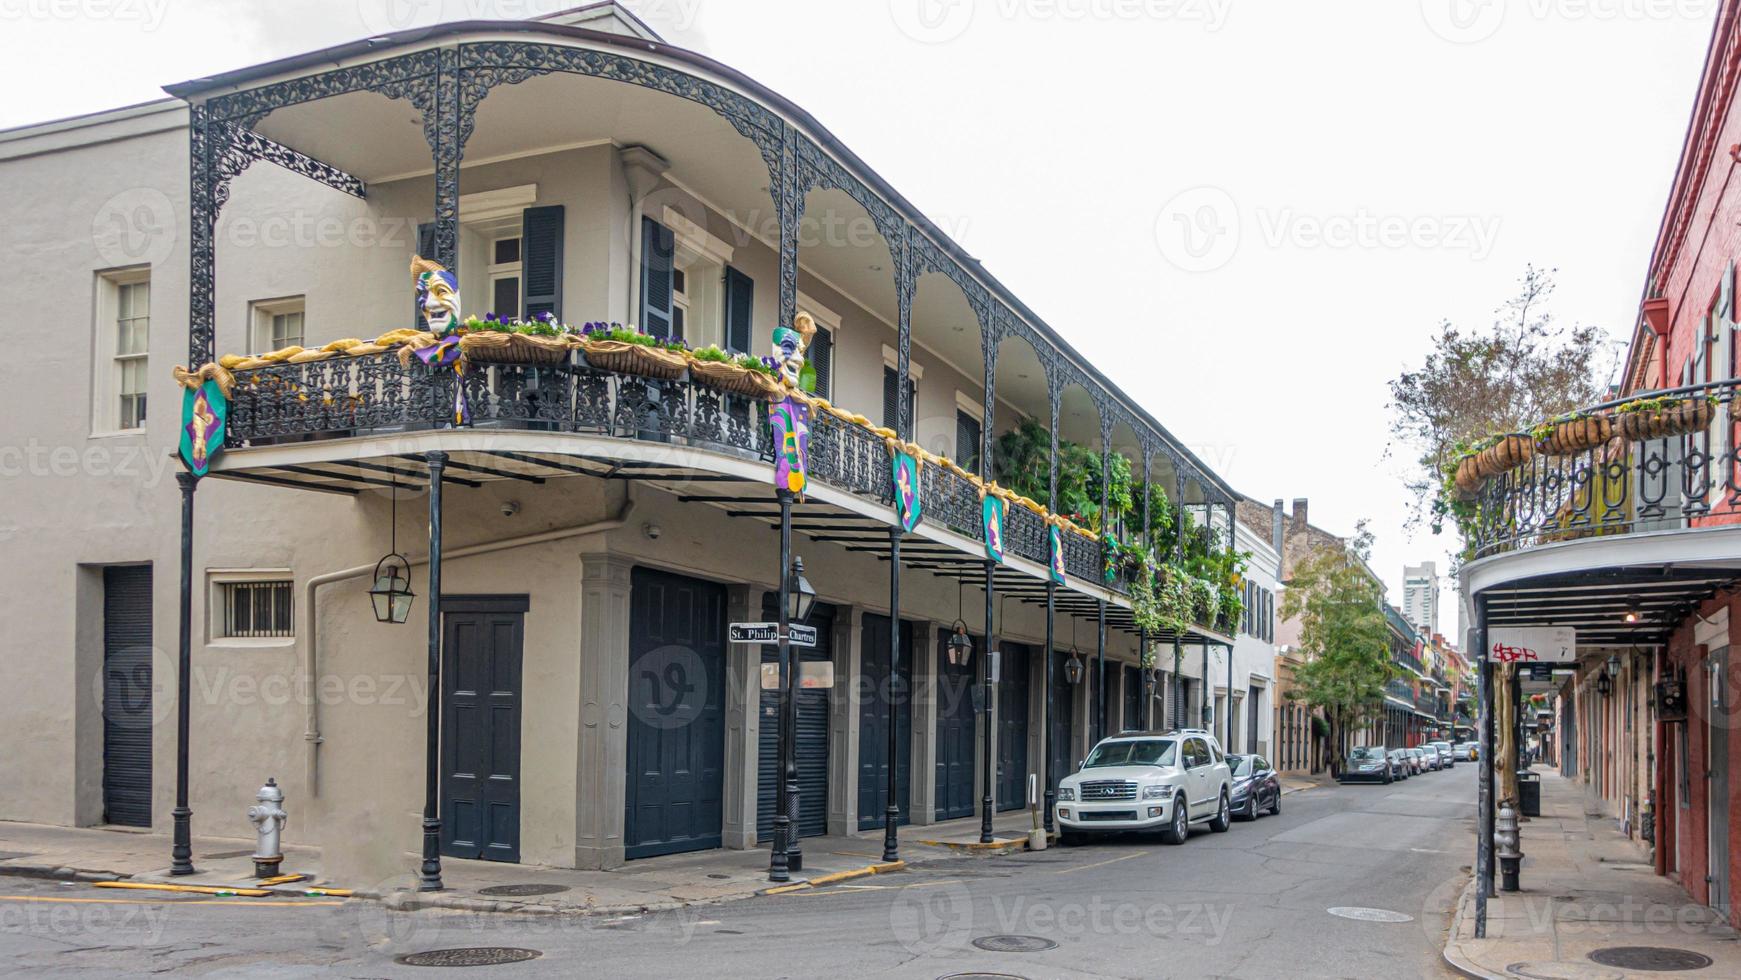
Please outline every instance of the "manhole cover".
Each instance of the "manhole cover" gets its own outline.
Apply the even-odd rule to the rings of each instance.
[[[1014,935],[1000,935],[979,938],[972,941],[972,945],[985,951],[1017,953],[1038,952],[1057,948],[1058,944],[1042,937]]]
[[[1688,950],[1660,947],[1610,947],[1593,951],[1587,955],[1589,959],[1601,965],[1615,967],[1623,970],[1658,971],[1662,972],[1696,970],[1711,966],[1713,961],[1710,957]]]
[[[508,947],[471,947],[435,950],[399,955],[394,961],[402,965],[425,967],[476,967],[500,965],[528,961],[539,957],[542,953],[532,949]]]
[[[1390,923],[1403,923],[1413,921],[1413,917],[1403,913],[1383,909],[1352,907],[1333,907],[1326,910],[1329,914],[1340,917],[1360,921]]]
[[[479,894],[494,896],[513,896],[522,897],[554,894],[568,891],[570,886],[555,884],[522,883],[493,886],[479,889]]]

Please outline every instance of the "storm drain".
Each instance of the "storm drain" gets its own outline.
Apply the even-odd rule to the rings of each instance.
[[[478,967],[502,965],[528,961],[542,956],[540,951],[525,948],[505,947],[468,947],[436,950],[405,954],[396,957],[394,961],[402,965],[424,967]]]
[[[492,896],[519,897],[528,897],[554,894],[568,891],[570,886],[555,884],[520,883],[485,887],[479,890],[480,894]]]
[[[974,939],[971,944],[980,949],[993,952],[1018,953],[1039,952],[1058,948],[1058,943],[1042,937],[1015,935],[998,935]]]
[[[1328,914],[1352,920],[1385,923],[1404,923],[1413,921],[1413,917],[1407,914],[1389,910],[1357,907],[1334,907],[1327,909]]]
[[[1598,949],[1588,954],[1589,959],[1599,964],[1626,970],[1665,972],[1696,970],[1711,966],[1713,962],[1711,958],[1693,951],[1675,948],[1630,946]]]

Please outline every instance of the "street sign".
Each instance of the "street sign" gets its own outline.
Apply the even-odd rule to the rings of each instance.
[[[733,623],[728,626],[728,637],[730,642],[736,644],[770,645],[778,642],[778,624],[773,622],[760,622],[756,623]],[[789,645],[799,647],[812,648],[816,646],[818,634],[816,628],[799,624],[789,625]]]
[[[802,690],[831,689],[834,685],[833,663],[825,661],[807,661],[800,664],[799,685]],[[779,664],[770,662],[761,664],[760,686],[762,690],[776,691],[780,688]]]
[[[1568,627],[1516,628],[1508,627],[1494,627],[1489,630],[1488,658],[1498,663],[1574,663],[1576,659],[1576,629]]]

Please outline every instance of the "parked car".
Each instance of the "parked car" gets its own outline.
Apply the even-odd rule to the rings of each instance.
[[[1455,766],[1456,758],[1451,745],[1446,741],[1441,740],[1428,743],[1438,755],[1441,769],[1449,769]]]
[[[1224,832],[1230,827],[1232,808],[1232,774],[1227,760],[1214,736],[1194,732],[1126,733],[1098,742],[1078,771],[1062,780],[1056,797],[1055,814],[1062,845],[1075,845],[1094,833],[1159,830],[1168,844],[1184,843],[1192,824],[1207,824],[1213,832]]]
[[[1413,760],[1409,755],[1407,749],[1402,748],[1390,749],[1388,754],[1393,770],[1396,774],[1396,778],[1405,780],[1411,777],[1414,772]]]
[[[1454,755],[1461,761],[1477,761],[1478,755],[1478,743],[1474,741],[1457,742],[1453,747]]]
[[[1264,758],[1254,755],[1231,755],[1228,760],[1232,773],[1232,812],[1243,819],[1254,820],[1265,810],[1279,815],[1282,791],[1278,775]]]
[[[1342,783],[1364,782],[1390,784],[1398,777],[1384,746],[1356,746],[1348,754],[1337,780]]]
[[[1439,767],[1436,751],[1424,746],[1410,747],[1409,752],[1417,767],[1417,773],[1436,771]]]

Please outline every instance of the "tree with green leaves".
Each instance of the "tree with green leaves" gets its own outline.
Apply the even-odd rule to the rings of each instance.
[[[1330,728],[1329,742],[1332,747],[1332,772],[1338,771],[1347,734],[1373,717],[1382,705],[1386,683],[1393,676],[1381,586],[1364,563],[1373,538],[1362,522],[1354,540],[1343,546],[1319,546],[1296,566],[1283,598],[1282,617],[1300,622],[1300,644],[1307,660],[1296,672],[1296,697],[1323,711]]]
[[[1490,327],[1466,331],[1447,321],[1442,323],[1424,362],[1390,380],[1392,448],[1412,459],[1406,478],[1414,497],[1417,517],[1428,516],[1436,534],[1451,505],[1441,494],[1447,474],[1464,448],[1491,435],[1527,430],[1538,423],[1602,400],[1611,358],[1605,355],[1607,336],[1596,326],[1561,324],[1548,307],[1554,288],[1554,271],[1529,266],[1519,280],[1517,294],[1499,308]]]

